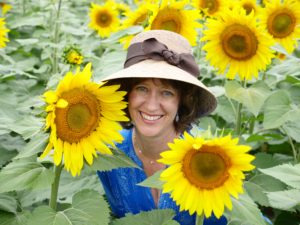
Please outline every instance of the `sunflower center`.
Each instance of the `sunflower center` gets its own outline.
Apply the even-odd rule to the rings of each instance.
[[[147,13],[140,15],[134,22],[133,24],[136,25],[142,25],[143,23],[146,19],[148,15]]]
[[[112,18],[110,14],[106,12],[99,12],[97,16],[96,17],[96,23],[100,26],[102,27],[106,27],[110,25],[112,20]]]
[[[205,1],[201,1],[201,8],[207,8],[209,13],[212,14],[216,12],[217,10],[218,12],[219,6],[219,2],[216,0],[203,0]]]
[[[248,27],[238,24],[233,24],[225,28],[221,35],[221,41],[223,49],[226,55],[234,59],[239,60],[247,60],[251,58],[251,57],[255,55],[258,47],[258,42],[256,36]]]
[[[268,23],[267,27],[270,34],[272,34],[273,37],[278,38],[283,38],[288,36],[294,31],[296,24],[296,19],[294,14],[288,10],[286,9],[281,9],[283,10],[279,10],[270,15],[269,20],[268,18]]]
[[[247,15],[251,13],[252,10],[254,10],[254,8],[252,4],[249,4],[245,3],[244,5],[243,3],[243,8],[246,12]]]
[[[183,171],[187,179],[193,184],[199,188],[208,189],[213,189],[218,187],[222,185],[228,179],[229,175],[228,170],[230,163],[229,159],[226,155],[221,153],[222,152],[217,151],[216,147],[205,146],[199,151],[192,150],[188,152],[184,158],[183,163]]]
[[[61,97],[68,102],[68,106],[65,108],[56,108],[55,115],[56,115],[55,122],[57,130],[57,135],[61,140],[69,142],[69,143],[78,142],[83,138],[89,136],[91,132],[95,130],[98,125],[99,121],[99,111],[100,107],[97,98],[92,94],[86,90],[77,88],[66,92],[62,93]]]
[[[164,10],[159,13],[158,14],[152,23],[151,28],[153,30],[160,29],[172,31],[178,33],[180,33],[181,29],[181,22],[180,15],[178,15],[178,13],[171,9],[166,9],[168,10]]]

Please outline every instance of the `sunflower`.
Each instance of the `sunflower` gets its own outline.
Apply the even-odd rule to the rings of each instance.
[[[197,9],[198,9],[207,16],[214,17],[218,15],[222,10],[223,8],[227,7],[229,2],[225,0],[192,0],[192,5]]]
[[[5,20],[4,18],[0,18],[0,48],[2,48],[6,46],[6,43],[4,43],[9,41],[6,37],[6,36],[9,31],[5,26],[6,22],[5,24]]]
[[[83,57],[78,47],[74,46],[70,46],[70,47],[65,48],[63,52],[63,56],[62,56],[65,63],[72,65],[80,65],[82,63],[83,59]]]
[[[222,74],[226,72],[226,76],[231,79],[234,79],[237,73],[241,79],[251,80],[253,76],[257,78],[259,70],[266,70],[267,65],[271,63],[271,59],[275,56],[271,50],[271,47],[274,41],[261,26],[260,27],[253,12],[247,15],[246,12],[239,7],[236,7],[231,10],[227,9],[221,14],[219,19],[208,19],[206,23],[207,29],[203,32],[204,36],[201,40],[206,42],[203,47],[203,48],[207,53],[206,57],[209,62],[219,70],[218,72]]]
[[[297,41],[300,37],[300,1],[290,0],[281,1],[279,0],[270,0],[265,2],[266,7],[264,11],[261,15],[261,21],[264,26],[268,32],[272,35],[276,42],[280,44],[286,49],[289,54],[297,47]]]
[[[118,12],[117,7],[115,3],[111,1],[107,1],[104,5],[100,5],[92,3],[91,2],[90,14],[89,12],[90,20],[89,27],[97,31],[101,38],[102,37],[107,37],[113,32],[117,31],[119,27],[120,21],[119,17],[118,16]]]
[[[169,30],[180,34],[186,38],[190,41],[191,45],[195,45],[197,38],[197,32],[196,28],[202,27],[199,21],[201,17],[197,9],[185,9],[189,2],[189,1],[185,0],[176,2],[177,1],[162,0],[160,7],[155,10],[153,14],[149,19],[149,26],[144,29],[149,30],[156,30],[160,29],[165,30]]]
[[[169,143],[170,150],[161,153],[161,157],[158,161],[170,166],[161,173],[160,178],[163,182],[163,193],[170,192],[172,199],[180,206],[180,210],[188,210],[191,215],[196,212],[200,216],[204,211],[205,217],[211,217],[212,211],[218,219],[224,213],[224,206],[231,210],[232,206],[230,195],[238,199],[238,194],[243,192],[242,181],[245,177],[242,171],[250,171],[255,167],[249,163],[255,158],[246,152],[250,151],[250,146],[238,145],[238,138],[232,139],[230,135],[209,140],[204,139],[200,137],[194,137],[185,132],[182,139],[175,139],[173,143]]]
[[[145,3],[145,4],[139,6],[136,10],[132,11],[129,12],[125,14],[126,19],[123,22],[121,29],[126,29],[132,26],[144,26],[147,22],[150,15],[154,12],[155,8],[156,8],[154,4],[149,3]],[[123,43],[124,48],[127,49],[133,36],[134,35],[130,35],[120,39],[120,42]]]
[[[117,121],[129,121],[122,110],[126,107],[127,103],[122,100],[126,92],[118,91],[119,85],[107,86],[103,86],[103,83],[97,84],[89,81],[92,76],[90,63],[81,71],[77,70],[75,74],[68,72],[63,79],[58,85],[56,91],[48,91],[43,94],[47,105],[46,110],[47,114],[45,130],[51,129],[48,145],[41,156],[42,159],[54,148],[54,164],[59,165],[64,159],[64,164],[67,171],[70,171],[73,176],[79,175],[85,160],[90,166],[93,162],[93,157],[97,157],[96,149],[99,153],[109,154],[113,154],[107,144],[115,147],[114,142],[119,142],[123,139],[120,133],[121,127]]]
[[[4,15],[9,11],[11,10],[12,6],[4,2],[0,2],[0,8],[2,8],[2,15]]]

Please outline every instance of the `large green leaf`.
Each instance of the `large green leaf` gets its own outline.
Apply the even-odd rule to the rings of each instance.
[[[121,167],[123,168],[130,167],[139,168],[129,157],[119,150],[115,149],[113,149],[113,155],[102,154],[98,155],[98,157],[94,159],[94,161],[91,167],[92,167],[92,169],[100,171],[109,171],[113,169]]]
[[[239,199],[232,198],[232,203],[233,207],[232,211],[224,213],[228,221],[228,224],[233,225],[262,225],[266,225],[266,223],[260,211],[257,206],[249,196],[245,193],[241,195],[240,194]]]
[[[300,190],[296,189],[292,189],[290,190],[274,192],[271,192],[267,193],[267,196],[269,200],[271,206],[274,208],[285,210],[288,210],[295,211],[293,208],[298,205],[300,204]]]
[[[12,196],[8,194],[0,194],[0,210],[12,213],[17,214],[17,208],[18,204],[16,198],[15,198]]]
[[[30,214],[28,211],[22,212],[16,214],[5,212],[0,210],[0,225],[25,225]]]
[[[282,165],[277,166],[270,168],[264,169],[260,169],[258,170],[265,174],[266,174],[273,177],[290,186],[294,188],[300,189],[300,164],[293,165],[289,164],[284,164]]]
[[[297,121],[298,118],[300,118],[300,108],[292,104],[291,99],[287,91],[283,90],[279,90],[270,95],[266,101],[265,100],[264,111],[264,119],[263,124],[264,128],[268,129],[275,128],[279,127],[288,121]]]
[[[110,216],[109,213],[109,208],[108,204],[98,192],[91,190],[83,190],[74,195],[73,200],[72,207],[66,209],[62,211],[55,212],[54,210],[47,206],[42,206],[35,209],[32,215],[29,219],[27,225],[81,225],[85,224],[94,225],[108,225]]]
[[[284,124],[283,125],[284,133],[286,132],[287,134],[297,142],[300,143],[300,121],[298,120],[294,121],[289,121]]]
[[[257,82],[248,88],[244,88],[236,81],[227,81],[225,85],[226,94],[228,97],[233,99],[240,103],[242,103],[250,112],[256,116],[258,115],[263,104],[266,99],[270,94],[271,93],[268,87],[264,82],[260,81]]]
[[[158,189],[162,189],[163,184],[164,182],[159,179],[160,175],[162,172],[162,170],[160,170],[156,172],[151,176],[147,178],[143,181],[140,183],[138,183],[138,185],[146,187],[156,188]]]
[[[54,174],[52,170],[45,168],[41,163],[35,162],[31,160],[25,159],[20,160],[16,160],[12,162],[5,167],[0,171],[0,193],[11,191],[16,191],[28,189],[41,189],[49,187],[52,183],[54,178]]]
[[[131,225],[135,224],[144,225],[152,225],[150,224],[157,225],[164,225],[169,224],[170,220],[171,222],[174,216],[175,216],[175,212],[173,210],[169,209],[166,209],[162,210],[154,210],[145,212],[141,212],[141,213],[133,215],[134,214],[128,214],[124,217],[123,218],[114,220],[111,224],[112,225]]]

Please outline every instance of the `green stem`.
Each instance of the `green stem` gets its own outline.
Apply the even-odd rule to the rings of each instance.
[[[287,136],[289,141],[289,143],[291,146],[293,153],[294,162],[297,163],[298,163],[297,154],[297,152],[295,146],[294,146],[292,138],[287,134],[286,130],[282,127],[281,128]]]
[[[58,8],[57,10],[55,22],[54,35],[54,45],[53,60],[53,68],[52,73],[55,74],[58,72],[58,64],[57,49],[57,45],[59,41],[59,26],[60,24],[59,19],[60,15],[61,7],[62,0],[59,0],[58,4]]]
[[[204,214],[200,215],[197,215],[196,217],[196,221],[195,225],[203,225],[204,223]]]
[[[57,166],[55,166],[55,176],[54,181],[51,186],[51,194],[50,198],[49,205],[53,210],[56,210],[57,204],[57,200],[59,184],[61,172],[63,167],[61,162],[61,164]]]
[[[242,123],[241,119],[242,115],[242,109],[243,105],[242,103],[238,103],[237,109],[236,112],[236,128],[235,126],[236,133],[239,137],[241,133],[241,127]],[[246,80],[243,80],[242,85],[244,88],[246,85]]]
[[[23,16],[24,14],[25,16],[26,11],[26,7],[25,9],[26,4],[26,0],[23,0],[22,3]]]
[[[251,134],[252,135],[254,130],[255,122],[255,118],[253,117],[251,118],[249,124],[250,122],[249,130],[249,134]]]

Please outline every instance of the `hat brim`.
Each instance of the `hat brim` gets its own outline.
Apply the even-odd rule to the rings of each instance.
[[[185,71],[177,67],[167,63],[164,61],[159,61],[148,59],[150,60],[145,60],[135,64],[127,68],[121,70],[108,76],[103,78],[101,81],[106,81],[118,79],[123,78],[121,79],[128,78],[151,78],[170,79],[188,83],[192,85],[196,86],[201,89],[201,98],[205,102],[202,106],[201,113],[201,117],[210,113],[215,109],[217,105],[217,101],[215,97],[209,89],[200,81],[196,77]]]

